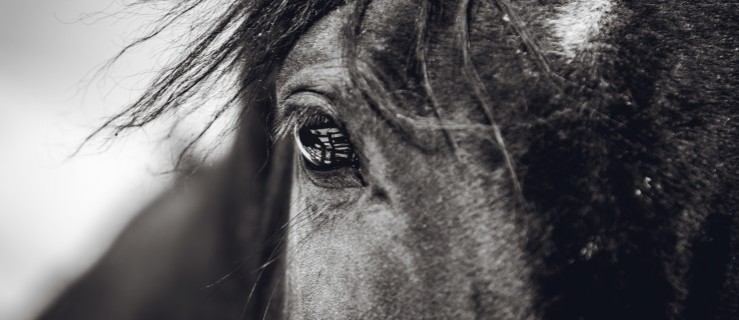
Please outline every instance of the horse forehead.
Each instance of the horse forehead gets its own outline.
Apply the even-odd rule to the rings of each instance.
[[[526,24],[527,32],[536,34],[545,55],[564,58],[565,62],[571,62],[573,58],[584,51],[596,49],[603,35],[609,33],[616,12],[617,2],[613,0],[568,0],[551,2],[525,1],[520,4],[508,3],[502,7],[493,2],[469,2],[472,32],[482,35],[489,35],[471,39],[474,50],[475,42],[482,43],[482,50],[490,50],[490,44],[496,47],[505,45],[506,40],[489,38],[493,34],[506,34],[495,30],[514,30]],[[413,43],[418,31],[417,26],[420,15],[418,1],[400,0],[376,0],[370,2],[363,16],[361,38],[357,44],[363,52],[368,53],[375,58],[386,58],[399,55],[407,58],[413,48]],[[287,69],[321,61],[341,58],[343,27],[349,15],[353,14],[354,5],[350,2],[321,19],[316,25],[297,42],[282,69]],[[464,10],[457,2],[443,2],[436,14],[444,18],[426,21],[431,24],[427,28],[441,35],[433,41],[444,42],[448,46],[454,46],[457,34],[454,29],[455,11]],[[512,9],[517,17],[521,21],[513,21],[509,13]]]
[[[433,90],[441,116],[451,121],[477,123],[486,119],[477,107],[479,98],[471,86],[471,81],[481,83],[487,96],[494,99],[501,114],[498,120],[506,121],[528,103],[523,97],[535,97],[542,101],[560,96],[556,87],[543,80],[568,74],[588,64],[592,77],[581,81],[598,81],[602,73],[599,55],[612,54],[605,42],[615,26],[612,22],[618,5],[612,0],[538,2],[533,0],[516,3],[489,1],[439,2],[424,16],[418,1],[392,0],[370,1],[361,19],[361,31],[351,44],[347,43],[347,23],[355,13],[355,6],[351,2],[325,16],[297,41],[277,75],[278,91],[288,78],[310,78],[315,74],[307,71],[328,67],[342,67],[345,45],[355,46],[360,59],[370,63],[370,70],[382,75],[383,86],[392,91],[408,93],[409,100],[399,104],[413,116],[429,116],[428,103],[419,103],[417,98],[424,95],[418,70],[411,69],[418,61],[417,43],[425,47],[428,77],[428,84]],[[473,79],[463,72],[461,49],[469,48],[470,64],[479,74],[479,79]],[[426,42],[419,40],[422,22],[427,33]],[[467,21],[467,35],[461,34],[460,21]],[[567,82],[565,86],[581,86],[583,83]],[[336,74],[345,78],[346,74]],[[465,38],[470,42],[464,45]]]
[[[392,1],[385,0],[381,1],[374,1],[370,3],[365,14],[362,25],[362,39],[359,44],[365,50],[387,54],[394,53],[401,53],[405,50],[410,48],[409,44],[413,41],[416,32],[415,22],[418,15],[418,6],[415,2],[407,1]]]
[[[307,66],[320,64],[332,60],[338,60],[342,59],[343,29],[354,9],[352,3],[341,7],[320,20],[305,34],[298,40],[288,56],[277,79],[281,80]],[[400,44],[407,44],[411,38],[412,26],[417,8],[411,1],[384,1],[371,1],[365,13],[362,22],[362,39],[357,45],[361,51],[381,52],[387,53],[399,50],[398,39],[402,39]]]

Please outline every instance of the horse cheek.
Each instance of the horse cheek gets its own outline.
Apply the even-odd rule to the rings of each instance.
[[[405,229],[406,222],[387,208],[357,189],[326,191],[301,178],[301,173],[297,173],[294,179],[288,237],[286,286],[287,297],[286,301],[287,313],[292,318],[345,318],[386,317],[392,313],[408,311],[398,298],[402,293],[411,291],[412,284],[417,281],[408,270],[413,270],[413,254],[399,241]]]

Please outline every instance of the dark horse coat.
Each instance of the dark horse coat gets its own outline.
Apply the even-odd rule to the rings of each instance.
[[[167,71],[142,99],[104,126],[116,130],[144,125],[178,106],[206,83],[231,69],[240,71],[236,91],[242,116],[232,153],[219,167],[186,176],[134,220],[97,265],[50,306],[41,319],[143,319],[338,318],[661,319],[739,319],[739,217],[737,211],[737,116],[739,67],[739,5],[731,1],[383,1],[282,1],[235,1],[177,65]],[[349,150],[341,161],[319,152],[317,125],[327,126],[343,139],[329,151]],[[177,7],[169,19],[196,7],[203,1],[191,1]],[[320,80],[329,86],[305,84]]]

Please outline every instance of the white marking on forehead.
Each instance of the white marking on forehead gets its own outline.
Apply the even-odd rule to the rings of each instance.
[[[556,17],[550,20],[550,24],[566,59],[571,62],[578,53],[590,48],[591,41],[600,34],[605,23],[609,20],[613,5],[612,0],[574,0],[558,8]]]

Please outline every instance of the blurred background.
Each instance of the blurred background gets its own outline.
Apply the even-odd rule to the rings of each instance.
[[[111,68],[100,71],[100,67],[126,45],[148,30],[165,8],[149,7],[132,11],[115,0],[0,0],[0,285],[0,319],[31,319],[66,285],[86,270],[104,251],[133,215],[161,192],[173,178],[168,172],[179,153],[182,143],[164,138],[171,126],[160,123],[106,142],[105,135],[94,140],[74,156],[74,151],[103,120],[137,97],[164,63],[173,57],[171,41],[165,36],[133,50]],[[179,125],[173,136],[184,139],[193,134],[187,123]]]

